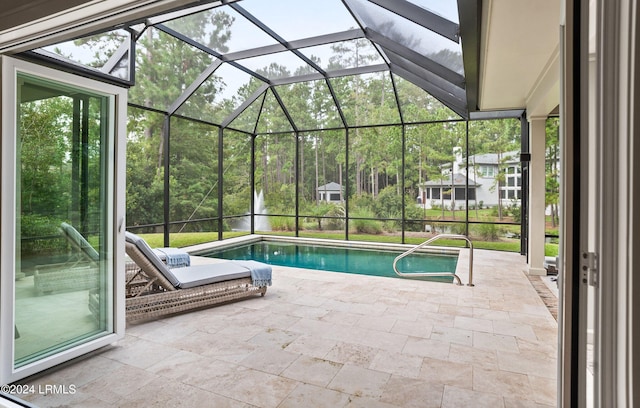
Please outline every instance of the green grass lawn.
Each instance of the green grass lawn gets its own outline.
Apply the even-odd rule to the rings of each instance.
[[[171,246],[176,247],[184,247],[208,242],[217,241],[218,236],[217,232],[193,232],[187,233],[171,234]],[[520,252],[520,242],[516,240],[512,241],[488,241],[472,240],[474,248],[492,250],[512,252]],[[386,235],[355,234],[349,233],[349,240],[359,241],[389,243],[400,243],[400,236]],[[301,235],[310,238],[319,238],[340,240],[344,239],[344,233],[328,233],[312,231],[301,231]],[[159,233],[151,234],[140,234],[147,242],[152,247],[163,247],[163,234]],[[466,242],[462,240],[451,240],[443,239],[435,242],[434,245],[441,246],[464,247]],[[558,245],[546,243],[545,246],[545,256],[557,256],[558,252]],[[425,241],[428,237],[406,237],[406,243],[416,245]],[[223,232],[224,239],[245,235],[248,235],[244,232]],[[274,232],[270,234],[292,237],[296,235],[292,232]]]
[[[441,209],[426,209],[424,213],[426,221],[435,220],[433,221],[444,219],[449,220],[458,219],[463,222],[466,214],[466,210],[457,210],[453,212],[449,210],[442,211]],[[498,211],[494,209],[470,210],[469,211],[469,221],[499,221],[497,215],[494,214]],[[503,222],[511,222],[513,218],[506,216],[506,211],[503,211]]]

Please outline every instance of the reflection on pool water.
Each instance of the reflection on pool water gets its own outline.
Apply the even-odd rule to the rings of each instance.
[[[281,242],[262,241],[241,245],[236,247],[210,251],[201,255],[208,257],[241,260],[254,260],[273,265],[329,271],[388,277],[398,277],[393,270],[393,260],[402,253],[398,251],[349,247]],[[401,259],[397,266],[403,272],[448,272],[455,273],[458,255],[449,251],[438,252],[418,252]],[[447,277],[424,277],[415,279],[434,280],[450,282],[453,278]]]

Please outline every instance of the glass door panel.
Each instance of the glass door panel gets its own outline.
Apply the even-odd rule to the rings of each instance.
[[[111,303],[109,288],[112,284],[110,260],[112,256],[112,241],[107,238],[113,215],[109,205],[112,187],[108,185],[110,170],[106,160],[112,137],[109,133],[109,106],[112,98],[25,74],[18,74],[18,108],[16,158],[16,274],[15,301],[15,338],[14,365],[18,367],[64,349],[111,330],[112,321],[104,311],[107,303]]]
[[[2,195],[0,302],[0,383],[14,381],[111,343],[122,336],[124,328],[123,265],[123,239],[119,226],[124,224],[124,142],[124,135],[126,112],[126,90],[3,56],[2,123]]]

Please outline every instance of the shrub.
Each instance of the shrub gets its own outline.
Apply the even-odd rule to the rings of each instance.
[[[317,222],[313,221],[306,221],[301,224],[302,229],[309,231],[310,230],[318,230],[317,226],[318,228]]]
[[[501,228],[495,224],[485,223],[487,224],[476,224],[472,226],[472,231],[484,241],[498,241],[500,236],[502,232]]]
[[[459,223],[455,223],[451,224],[447,224],[447,226],[451,234],[464,235],[465,235],[466,231],[466,229],[465,224]]]
[[[396,221],[389,220],[385,221],[384,221],[382,226],[385,232],[393,233],[396,232],[400,230],[400,221]]]
[[[358,219],[356,220],[351,220],[351,224],[353,228],[353,232],[357,233],[372,234],[377,235],[382,233],[383,229],[380,221],[370,220],[366,220]]]
[[[373,206],[372,208],[375,214],[379,218],[396,218],[401,213],[402,207],[402,195],[397,194],[395,186],[389,186],[380,191],[380,192],[373,202]],[[410,202],[413,203],[412,199]]]
[[[420,232],[424,230],[424,221],[422,221],[424,216],[424,210],[421,208],[413,204],[409,204],[405,209],[405,218],[409,220],[421,220],[419,221],[410,221],[406,222],[405,227],[408,231],[415,231]]]
[[[67,245],[66,240],[55,237],[59,236],[58,227],[63,221],[49,217],[37,215],[24,215],[21,219],[21,237],[29,239],[23,239],[21,246],[21,252],[23,257],[30,255],[36,255],[54,254],[64,250]]]
[[[269,217],[269,220],[272,231],[295,231],[295,217]]]
[[[324,219],[322,223],[323,225],[323,230],[343,230],[345,224],[343,219]]]
[[[382,225],[380,221],[373,220],[367,219],[350,219],[350,225],[354,232],[358,233],[371,234],[381,234],[383,231]],[[369,210],[360,210],[351,215],[352,217],[365,218],[374,218],[374,214]]]
[[[340,217],[335,219],[323,219],[322,222],[323,228],[329,230],[340,230],[344,229],[344,225],[345,209],[342,205],[331,205],[331,207],[325,215],[329,217]]]
[[[368,194],[360,194],[353,196],[350,200],[350,211],[357,211],[357,209],[372,209],[374,200],[372,196]]]
[[[322,230],[324,223],[322,217],[326,216],[336,205],[324,202],[320,202],[322,203],[305,206],[307,208],[303,208],[303,212],[305,212],[311,215],[316,216],[316,225],[312,228],[315,229]]]
[[[515,222],[520,222],[521,220],[521,208],[517,203],[513,202],[508,208],[507,206],[506,212],[511,215],[511,216]]]

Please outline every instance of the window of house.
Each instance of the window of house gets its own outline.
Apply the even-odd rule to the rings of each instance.
[[[440,188],[432,188],[432,199],[440,199]]]
[[[480,168],[480,172],[481,176],[486,177],[495,177],[496,173],[496,169],[495,166],[481,165]]]

